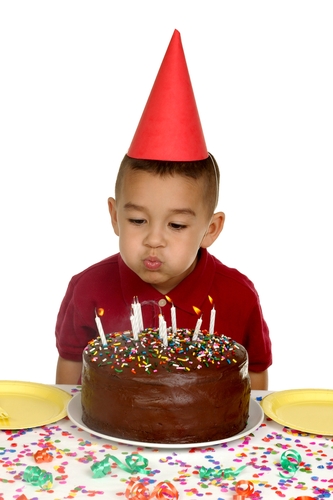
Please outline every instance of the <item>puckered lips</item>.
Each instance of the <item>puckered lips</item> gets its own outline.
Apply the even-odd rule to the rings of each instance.
[[[144,265],[148,270],[153,271],[157,270],[161,267],[162,263],[158,258],[153,256],[150,256],[143,260]]]

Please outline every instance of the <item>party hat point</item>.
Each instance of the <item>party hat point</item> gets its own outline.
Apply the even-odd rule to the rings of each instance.
[[[172,161],[194,161],[208,158],[208,153],[186,61],[179,31],[175,30],[160,67],[140,120],[127,154],[132,158],[153,160]]]

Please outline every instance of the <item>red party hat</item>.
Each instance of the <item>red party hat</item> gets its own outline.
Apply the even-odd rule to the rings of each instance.
[[[194,161],[204,159],[208,157],[207,149],[191,83],[179,32],[175,29],[156,78],[136,131],[127,154],[132,158],[171,161]]]

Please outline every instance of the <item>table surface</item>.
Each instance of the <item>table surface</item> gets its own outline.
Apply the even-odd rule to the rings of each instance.
[[[284,498],[288,500],[299,497],[324,498],[333,498],[333,438],[303,433],[282,426],[265,417],[263,423],[250,435],[212,447],[181,449],[160,449],[122,444],[90,434],[75,425],[66,417],[53,424],[25,430],[0,431],[0,500],[18,499],[22,494],[29,500],[48,500],[98,498],[129,498],[131,493],[141,483],[141,498],[159,498],[152,494],[156,486],[165,481],[171,482],[180,499],[204,497],[219,500],[233,499],[237,482],[241,480],[251,481],[255,489],[250,499],[269,499]],[[28,467],[37,467],[52,474],[53,483],[50,489],[45,490],[22,478]],[[281,466],[281,456],[297,451],[301,459],[298,470],[293,474],[284,473]],[[140,461],[148,461],[144,471],[126,471],[126,458],[139,454]],[[47,448],[53,458],[51,462],[35,463],[35,452]],[[96,469],[101,467],[103,459],[110,467],[102,477],[94,477]],[[263,391],[252,391],[252,398],[259,401],[268,393]],[[58,386],[74,395],[81,389],[77,386]],[[228,476],[226,469],[232,469],[235,474]]]

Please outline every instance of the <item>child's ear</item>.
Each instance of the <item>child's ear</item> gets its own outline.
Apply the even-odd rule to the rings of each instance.
[[[114,198],[110,197],[109,199],[108,197],[108,202],[109,212],[111,217],[111,221],[113,228],[114,231],[117,236],[119,236],[119,232],[118,219],[117,214],[116,201]]]
[[[212,217],[207,230],[205,234],[201,243],[200,247],[205,248],[207,248],[213,244],[223,229],[225,218],[225,214],[222,212],[216,212]]]

